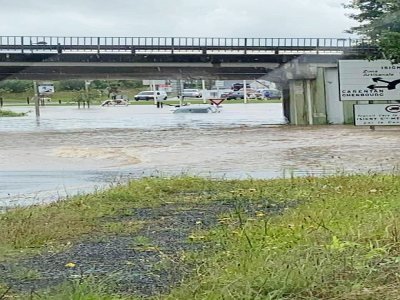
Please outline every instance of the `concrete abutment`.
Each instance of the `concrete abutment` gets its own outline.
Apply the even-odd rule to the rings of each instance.
[[[309,69],[309,71],[295,76],[291,73],[286,74],[288,78],[287,83],[289,95],[283,95],[283,106],[284,114],[291,125],[313,125],[336,124],[354,124],[353,105],[357,103],[356,101],[340,101],[339,81],[338,68],[334,65],[329,66],[303,66],[303,70]]]

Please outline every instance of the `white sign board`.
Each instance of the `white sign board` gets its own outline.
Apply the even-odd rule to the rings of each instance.
[[[378,60],[374,61],[360,60],[339,60],[339,75],[340,97],[341,101],[350,100],[400,100],[400,64],[393,64],[387,60]]]
[[[143,80],[142,83],[143,85],[148,86],[152,85],[154,83],[156,85],[166,84],[166,81],[164,80]]]
[[[224,81],[218,80],[215,81],[215,86],[218,88],[223,88],[224,86]]]
[[[354,105],[355,125],[367,125],[371,126],[378,125],[400,125],[400,104],[368,104],[364,105]]]
[[[38,85],[38,93],[41,94],[53,94],[54,92],[54,86],[51,84],[40,84],[42,85]]]

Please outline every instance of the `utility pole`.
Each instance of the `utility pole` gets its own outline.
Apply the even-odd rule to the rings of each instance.
[[[34,89],[34,93],[35,109],[37,119],[39,117],[40,117],[39,101],[37,85],[36,81],[34,81],[33,84]]]
[[[247,89],[246,80],[243,80],[243,84],[244,100],[245,105],[247,102]]]
[[[85,80],[85,98],[87,106],[88,109],[90,107],[90,103],[89,90],[90,82],[89,80]]]
[[[203,103],[206,104],[206,98],[205,91],[206,93],[205,85],[205,81],[206,80],[202,79],[202,95]]]

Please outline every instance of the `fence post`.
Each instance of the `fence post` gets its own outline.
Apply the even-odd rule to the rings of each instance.
[[[21,52],[23,55],[24,51],[24,38],[25,37],[21,36]]]
[[[100,37],[97,37],[97,53],[99,56],[100,52]]]
[[[0,97],[0,107],[3,107],[3,97]]]

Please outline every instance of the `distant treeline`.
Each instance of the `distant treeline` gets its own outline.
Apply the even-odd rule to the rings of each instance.
[[[94,80],[90,82],[89,88],[99,90],[106,90],[109,92],[115,92],[122,89],[127,88],[139,88],[143,87],[142,81],[132,80],[116,80],[112,81],[104,80]],[[27,80],[5,80],[0,82],[0,93],[14,93],[33,92],[33,81]],[[85,80],[64,80],[62,81],[54,81],[53,83],[56,91],[80,91],[85,89]]]

